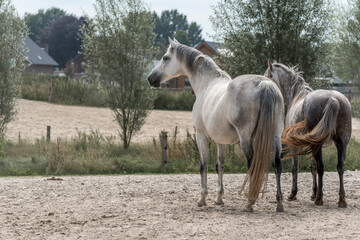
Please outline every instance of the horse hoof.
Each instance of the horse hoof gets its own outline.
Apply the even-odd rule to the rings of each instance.
[[[311,201],[315,201],[315,195],[312,195],[310,198]]]
[[[315,201],[315,205],[323,205],[323,200],[321,199],[316,199]]]
[[[288,201],[293,201],[297,200],[297,197],[293,195],[291,195],[288,197]]]
[[[224,205],[224,201],[221,199],[216,199],[214,202],[215,205]]]
[[[341,201],[338,202],[338,207],[341,208],[347,208],[347,204],[345,200]]]
[[[276,212],[284,212],[284,208],[283,205],[278,205],[276,209]]]
[[[206,201],[201,200],[197,202],[197,206],[200,207],[207,206]]]
[[[253,212],[253,208],[250,206],[248,206],[243,209],[245,213],[246,212]]]

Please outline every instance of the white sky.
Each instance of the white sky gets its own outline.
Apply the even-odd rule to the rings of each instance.
[[[214,6],[220,0],[180,0],[176,1],[172,0],[144,0],[149,6],[152,12],[153,10],[159,14],[164,10],[177,9],[181,13],[187,16],[188,22],[194,21],[201,26],[203,30],[202,32],[204,40],[213,40],[210,35],[214,34],[209,17],[213,12],[210,6]],[[40,9],[47,9],[52,7],[56,7],[64,10],[68,13],[80,16],[84,13],[93,16],[95,12],[93,6],[96,0],[11,0],[17,10],[20,16],[23,16],[25,12],[32,13],[36,13]]]

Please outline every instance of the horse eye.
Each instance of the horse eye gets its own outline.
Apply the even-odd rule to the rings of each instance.
[[[165,61],[170,60],[170,57],[166,56],[164,56],[163,59]]]

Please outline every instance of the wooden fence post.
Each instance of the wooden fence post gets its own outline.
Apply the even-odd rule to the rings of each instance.
[[[352,93],[352,92],[350,88],[349,89],[349,100],[351,103]]]
[[[51,132],[51,126],[47,126],[47,134],[46,138],[47,142],[50,142]]]
[[[51,78],[49,85],[49,89],[48,102],[51,102],[51,100],[53,92],[53,81]]]
[[[167,152],[168,146],[167,137],[167,133],[166,131],[162,131],[161,134],[160,139],[162,152],[161,153],[162,170],[163,173],[165,173],[167,172],[166,168],[167,160]]]

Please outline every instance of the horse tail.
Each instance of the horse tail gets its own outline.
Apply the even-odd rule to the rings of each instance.
[[[287,158],[296,155],[305,155],[310,153],[314,153],[318,151],[324,143],[332,139],[336,134],[337,117],[340,108],[340,104],[338,100],[334,97],[330,97],[327,102],[323,111],[323,116],[314,128],[309,132],[307,119],[304,120],[288,127],[283,131],[281,140],[283,144],[284,144],[298,148],[304,148],[304,150],[298,152],[284,157]]]
[[[265,190],[271,161],[271,153],[273,148],[275,133],[275,118],[277,103],[282,100],[278,90],[272,82],[268,81],[263,81],[259,84],[260,92],[260,108],[256,127],[253,133],[253,155],[249,169],[241,188],[240,193],[244,190],[246,183],[250,180],[249,189],[244,193],[248,198],[254,200],[258,198],[261,188]]]

